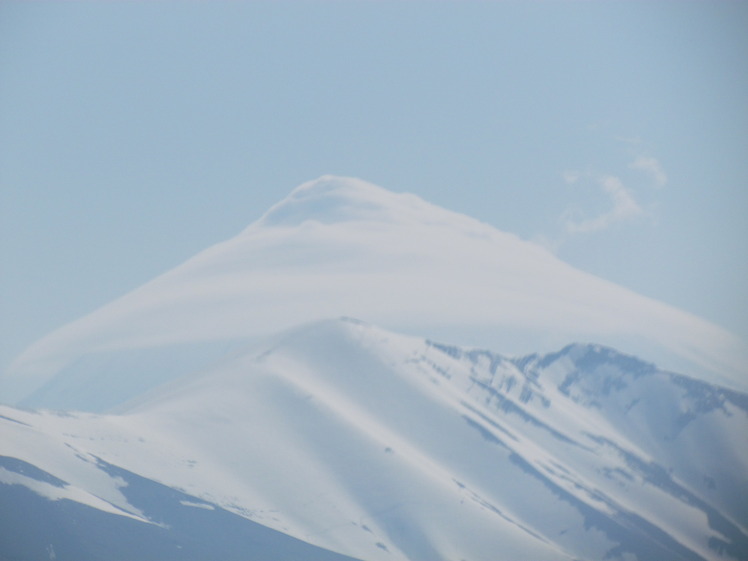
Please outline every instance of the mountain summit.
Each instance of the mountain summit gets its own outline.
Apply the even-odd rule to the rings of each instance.
[[[196,368],[232,347],[257,336],[328,317],[350,316],[401,331],[516,353],[554,348],[575,340],[593,340],[653,359],[666,366],[689,364],[690,368],[731,376],[734,382],[744,372],[743,347],[730,333],[710,323],[568,266],[543,248],[468,217],[437,207],[411,194],[397,194],[358,179],[325,176],[298,187],[237,236],[205,250],[183,264],[100,309],[53,332],[27,349],[0,379],[0,398],[7,403],[100,410],[120,403],[183,369],[169,367],[189,355]],[[99,393],[93,392],[92,377],[101,385],[101,364],[108,364],[109,379]]]

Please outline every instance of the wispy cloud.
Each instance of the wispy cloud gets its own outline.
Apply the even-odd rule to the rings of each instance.
[[[638,156],[629,166],[630,168],[644,172],[651,176],[657,187],[663,187],[668,183],[668,178],[663,168],[658,160],[654,157],[642,156]]]
[[[566,170],[568,171],[564,171],[562,175],[565,183],[569,184],[573,184],[578,182],[580,178],[583,174],[577,171]]]
[[[585,234],[602,231],[616,224],[627,222],[650,213],[646,206],[640,205],[638,193],[628,185],[632,184],[639,185],[641,181],[636,182],[636,176],[628,177],[625,182],[619,175],[598,172],[588,169],[583,171],[567,170],[562,173],[562,179],[568,185],[592,185],[607,195],[609,202],[609,209],[595,215],[589,216],[577,206],[569,208],[560,216],[566,235]],[[627,165],[628,169],[641,172],[647,176],[658,189],[668,184],[668,177],[658,159],[652,156],[638,155]]]
[[[568,210],[564,216],[564,225],[567,233],[589,233],[604,230],[617,223],[623,222],[644,214],[644,211],[634,198],[633,194],[623,183],[620,178],[612,175],[592,175],[588,173],[583,174],[579,172],[564,172],[563,177],[567,184],[575,183],[585,176],[590,176],[609,197],[613,207],[608,211],[591,218],[581,218],[578,211]]]

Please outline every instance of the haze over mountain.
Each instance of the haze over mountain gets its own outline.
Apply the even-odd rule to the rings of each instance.
[[[8,403],[101,411],[183,371],[183,364],[204,365],[241,341],[310,321],[346,315],[410,333],[518,354],[535,350],[549,350],[577,340],[609,344],[684,371],[704,373],[710,378],[744,389],[746,346],[732,334],[699,318],[568,266],[543,248],[465,216],[432,205],[415,196],[391,192],[357,179],[326,176],[302,185],[237,236],[212,247],[134,291],[43,338],[23,353],[0,379],[0,397]],[[143,374],[126,377],[127,390],[119,373],[122,369]]]

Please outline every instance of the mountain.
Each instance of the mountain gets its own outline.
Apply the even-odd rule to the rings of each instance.
[[[604,346],[575,344],[554,353],[513,358],[394,333],[354,320],[345,318],[312,323],[237,349],[202,370],[180,377],[142,394],[108,414],[36,411],[0,406],[0,559],[259,559],[472,560],[707,560],[748,558],[748,445],[748,394],[671,372]]]
[[[396,194],[356,179],[326,176],[300,186],[234,238],[210,248],[132,292],[36,342],[0,376],[0,518],[0,561],[51,559],[77,561],[260,560],[379,561],[528,560],[700,561],[748,559],[748,396],[743,342],[715,325],[572,268],[538,246],[407,194]],[[504,352],[521,339],[536,353]]]
[[[394,193],[357,179],[326,176],[300,186],[237,236],[206,250],[181,265],[85,317],[61,328],[31,346],[0,377],[0,399],[7,404],[104,412],[158,384],[204,366],[257,337],[311,321],[347,315],[402,332],[514,353],[555,349],[569,341],[592,340],[657,360],[662,366],[700,375],[745,391],[746,344],[724,330],[691,315],[570,267],[541,247],[454,212],[430,204],[413,195]]]

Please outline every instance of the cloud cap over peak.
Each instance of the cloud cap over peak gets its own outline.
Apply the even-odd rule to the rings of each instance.
[[[527,352],[581,340],[603,343],[659,361],[649,351],[654,348],[707,370],[737,379],[743,376],[745,350],[739,340],[718,326],[569,266],[538,245],[523,240],[468,217],[438,207],[410,194],[396,194],[360,180],[326,176],[301,186],[237,236],[204,251],[174,269],[92,313],[57,330],[30,347],[10,368],[0,393],[7,400],[14,380],[33,390],[78,358],[93,353],[131,350],[260,336],[321,318],[353,316],[388,329],[506,352]],[[521,337],[525,343],[515,351],[504,342]]]
[[[430,203],[411,193],[396,193],[358,178],[329,175],[324,175],[319,178],[302,184],[296,188],[285,198],[270,208],[259,220],[248,227],[245,231],[249,233],[261,227],[295,227],[307,222],[314,222],[322,224],[333,224],[339,222],[376,222],[384,224],[403,223],[427,223],[444,222],[481,229],[490,229],[488,225],[482,225],[476,220],[445,210]]]

